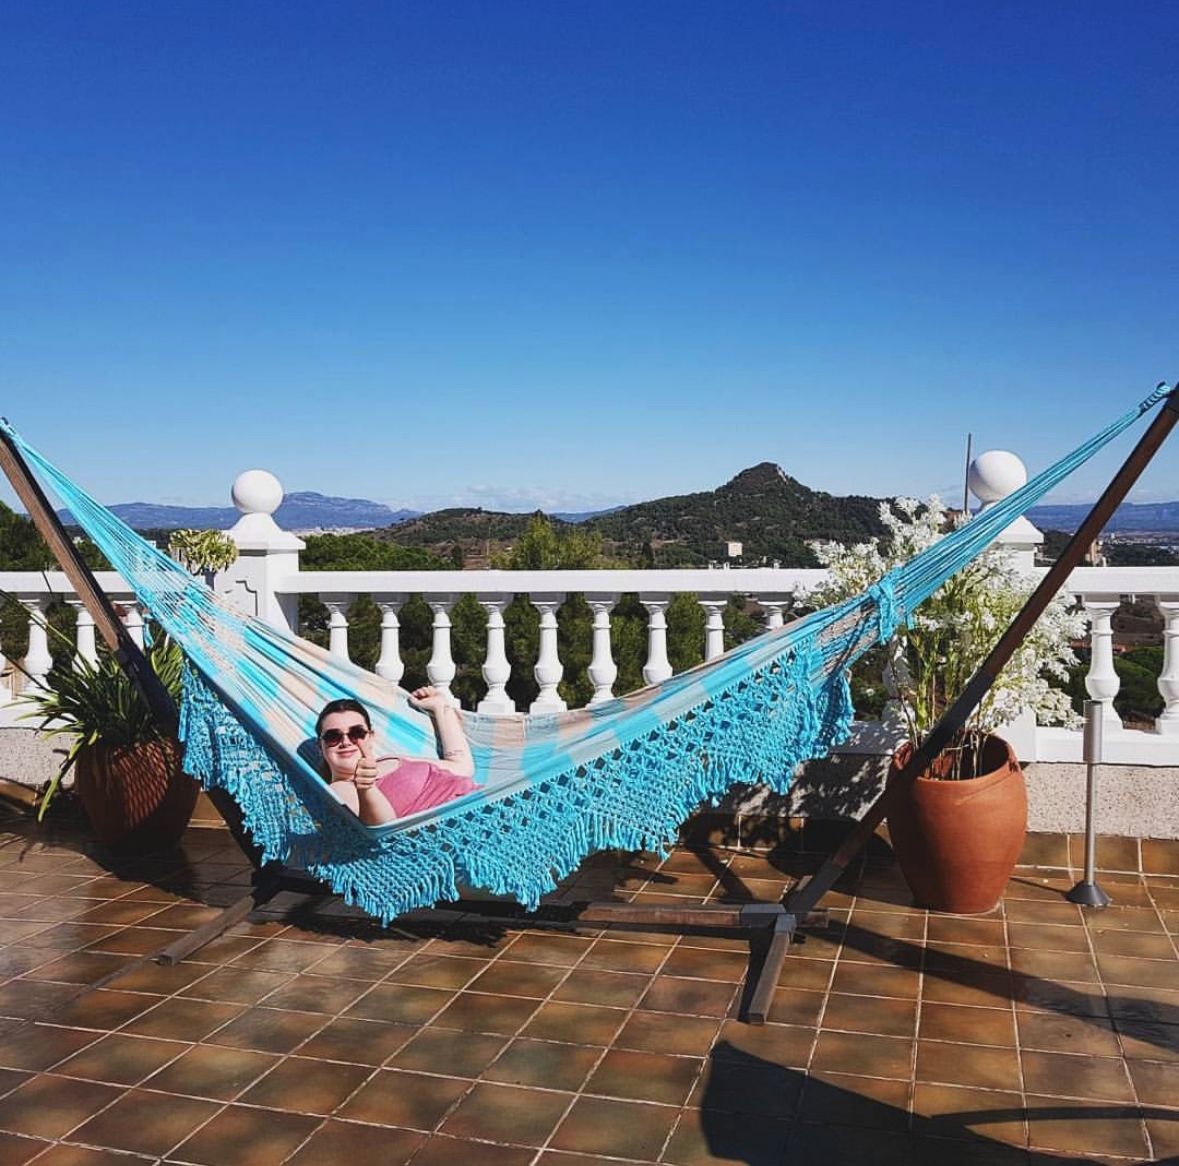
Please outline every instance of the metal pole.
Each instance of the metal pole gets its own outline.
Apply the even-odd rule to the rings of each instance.
[[[1095,827],[1096,797],[1096,769],[1103,759],[1103,744],[1104,702],[1099,700],[1085,701],[1084,758],[1087,768],[1086,815],[1086,847],[1084,877],[1065,895],[1069,901],[1085,906],[1101,908],[1110,904],[1111,898],[1096,882],[1096,831]]]

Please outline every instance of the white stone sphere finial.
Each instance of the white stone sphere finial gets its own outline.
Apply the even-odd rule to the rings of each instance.
[[[967,482],[971,492],[986,506],[1008,496],[1027,482],[1028,476],[1026,468],[1021,459],[1013,453],[1001,450],[991,450],[983,453],[973,460],[969,466]]]
[[[284,491],[277,477],[268,471],[259,469],[252,469],[240,473],[234,481],[231,492],[232,501],[236,508],[245,515],[256,514],[272,515],[282,503]]]

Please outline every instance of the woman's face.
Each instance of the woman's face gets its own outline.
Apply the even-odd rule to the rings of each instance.
[[[371,733],[362,715],[352,709],[329,714],[324,720],[320,729],[319,747],[334,780],[351,778],[361,757],[361,743],[366,742]]]

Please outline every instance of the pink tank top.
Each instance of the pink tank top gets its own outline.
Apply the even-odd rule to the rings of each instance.
[[[470,777],[458,776],[426,760],[405,758],[396,767],[378,777],[377,786],[390,803],[399,818],[446,803],[478,788]],[[387,757],[376,760],[379,768],[396,759]]]

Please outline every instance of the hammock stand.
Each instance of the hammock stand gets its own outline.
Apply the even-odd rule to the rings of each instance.
[[[815,874],[803,878],[781,901],[679,908],[598,901],[542,907],[531,914],[512,906],[458,901],[463,920],[501,925],[529,923],[537,926],[614,925],[633,928],[737,931],[750,943],[750,962],[741,997],[741,1018],[754,1025],[764,1022],[793,937],[800,928],[825,924],[828,914],[817,905],[871,838],[889,810],[946,747],[988,691],[1004,667],[1179,420],[1179,388],[1171,388],[1155,418],[1060,555],[955,702],[945,712],[919,748]],[[162,728],[174,732],[180,722],[175,704],[128,633],[74,545],[12,439],[0,429],[0,465],[120,665],[141,692]],[[216,938],[283,891],[315,897],[331,896],[330,888],[306,872],[275,862],[264,863],[243,825],[239,808],[225,790],[209,789],[210,799],[255,870],[252,889],[208,922],[147,958],[172,966]]]

